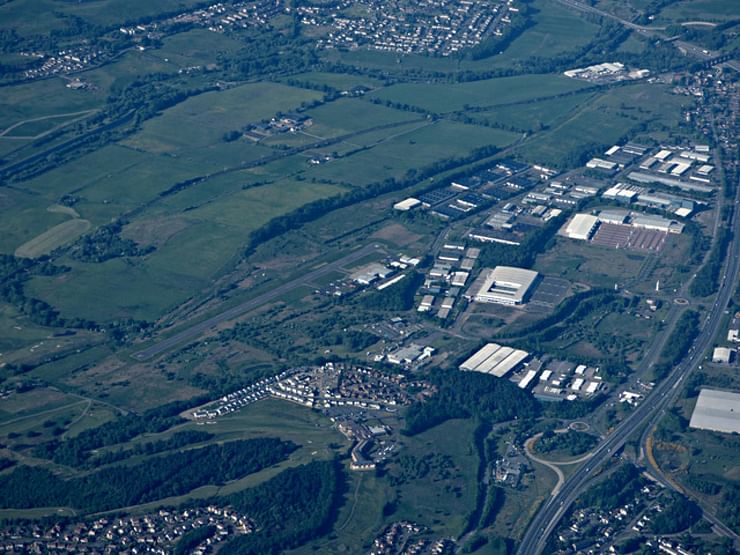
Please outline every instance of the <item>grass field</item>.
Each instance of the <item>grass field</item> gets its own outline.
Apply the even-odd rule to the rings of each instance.
[[[148,225],[167,217],[176,228],[170,237],[159,243],[155,252],[142,259],[114,259],[98,265],[67,261],[72,270],[69,274],[48,278],[35,278],[29,285],[29,291],[59,308],[63,315],[74,315],[104,321],[123,316],[155,320],[161,313],[183,301],[200,288],[207,286],[222,268],[246,245],[249,233],[272,218],[311,201],[340,193],[342,188],[330,185],[283,180],[260,187],[232,192],[220,196],[208,189],[192,193],[203,200],[202,206],[182,213],[180,202],[186,198],[175,197],[172,203],[164,203],[152,212],[145,213],[131,224]]]
[[[578,157],[585,147],[596,145],[612,145],[621,138],[629,135],[636,129],[644,125],[648,128],[677,128],[680,121],[681,108],[687,101],[683,98],[669,94],[666,88],[640,84],[635,84],[610,90],[601,95],[589,98],[580,105],[565,119],[559,122],[549,130],[527,142],[518,149],[518,153],[528,162],[558,165],[564,165],[569,160]]]
[[[411,126],[408,132],[402,134],[398,132],[372,148],[358,152],[349,157],[336,160],[308,171],[307,176],[346,182],[361,186],[390,177],[401,177],[411,168],[422,168],[436,161],[467,155],[474,149],[489,145],[504,147],[515,141],[518,136],[514,133],[453,122],[441,121],[436,123],[417,127]]]
[[[155,3],[144,0],[132,0],[122,3],[112,0],[102,0],[91,3],[71,3],[54,0],[21,0],[4,3],[0,8],[0,19],[5,26],[14,28],[20,35],[46,34],[53,29],[62,29],[66,27],[65,16],[74,16],[81,17],[95,24],[105,26],[118,24],[170,11],[183,10],[198,4],[199,0],[162,0]]]
[[[695,21],[722,22],[737,18],[738,14],[738,10],[737,5],[726,0],[683,0],[678,2],[672,3],[660,11],[655,20],[655,24],[665,24],[678,23],[688,21]]]
[[[551,96],[580,89],[589,86],[583,82],[556,75],[525,75],[455,84],[398,84],[370,93],[369,97],[417,106],[436,113],[441,113],[464,110],[467,106],[476,107],[494,106],[514,102],[520,103],[534,98]]]
[[[27,120],[50,116],[62,116],[66,114],[75,113],[100,107],[106,98],[100,91],[95,92],[84,90],[73,90],[66,87],[67,81],[59,78],[54,78],[26,83],[3,88],[3,93],[0,97],[0,133],[9,127]],[[19,132],[24,128],[18,127]]]
[[[204,29],[194,29],[168,37],[163,40],[162,47],[148,51],[149,56],[158,58],[169,64],[175,69],[212,64],[217,64],[220,54],[232,54],[245,46],[244,44],[219,33],[215,33]]]
[[[355,87],[360,86],[371,88],[382,86],[382,81],[363,75],[356,75],[340,73],[311,72],[309,73],[301,73],[290,76],[290,80],[305,82],[318,86],[328,86],[340,91],[349,90]]]
[[[572,50],[584,45],[595,36],[599,26],[581,18],[577,13],[553,2],[536,1],[531,4],[536,11],[532,18],[534,25],[513,41],[503,54],[495,59],[498,64],[509,63],[532,56],[548,57]]]
[[[50,253],[55,249],[59,247],[72,242],[80,236],[90,228],[90,221],[82,219],[72,219],[65,222],[58,224],[20,246],[15,251],[15,256],[26,258],[35,258]]]
[[[125,142],[129,145],[155,153],[175,154],[186,157],[201,148],[220,143],[224,133],[272,117],[279,111],[285,112],[298,108],[302,102],[321,99],[321,93],[274,83],[263,82],[243,85],[226,90],[210,92],[189,99],[168,110],[161,116],[148,121],[141,132]]]
[[[506,106],[473,114],[474,119],[498,123],[520,129],[537,130],[544,126],[554,126],[570,113],[592,97],[594,93],[583,93],[560,98],[524,104],[512,107]]]

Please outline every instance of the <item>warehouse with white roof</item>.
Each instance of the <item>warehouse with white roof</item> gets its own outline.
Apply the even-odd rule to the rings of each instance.
[[[510,305],[519,305],[524,303],[538,278],[539,274],[535,271],[506,266],[498,266],[493,269],[484,269],[468,290],[465,297],[476,302]]]
[[[740,433],[740,394],[725,391],[703,388],[700,393],[689,424],[691,428],[731,433]]]
[[[504,376],[513,370],[529,357],[529,353],[525,351],[504,346],[494,343],[489,343],[478,351],[461,364],[459,368],[463,371],[472,371],[489,374],[499,378]]]
[[[562,233],[569,238],[579,240],[589,240],[594,233],[599,222],[599,218],[590,214],[582,214],[580,213],[573,216],[573,217],[566,225]]]

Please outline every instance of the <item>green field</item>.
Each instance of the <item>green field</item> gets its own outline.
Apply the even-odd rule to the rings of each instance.
[[[535,269],[545,275],[564,278],[577,283],[584,283],[592,287],[600,287],[613,288],[615,283],[623,282],[627,276],[637,276],[645,256],[630,253],[627,251],[586,244],[582,241],[578,241],[558,237],[553,248],[538,257],[535,265]]]
[[[584,147],[610,145],[625,137],[629,137],[638,130],[642,132],[652,129],[676,129],[681,119],[681,108],[689,102],[684,98],[670,94],[666,88],[641,84],[635,84],[612,89],[601,95],[590,97],[574,109],[567,118],[559,122],[550,129],[525,143],[518,151],[525,160],[534,163],[552,164],[558,166],[566,165],[583,152]]]
[[[472,114],[475,120],[481,120],[521,129],[534,130],[555,125],[570,113],[575,110],[583,103],[588,101],[595,93],[583,93],[569,96],[514,106],[506,106]]]
[[[83,90],[73,90],[65,86],[67,81],[61,79],[54,78],[45,80],[39,80],[3,88],[3,93],[0,97],[0,133],[9,127],[27,120],[51,116],[66,117],[63,115],[99,108],[105,100],[105,96],[99,92],[95,92]],[[23,131],[23,127],[18,127],[18,132]],[[49,129],[47,123],[44,130]]]
[[[170,11],[184,10],[200,3],[198,0],[162,0],[155,3],[145,0],[132,0],[122,3],[115,0],[102,0],[91,3],[71,3],[58,0],[20,0],[4,3],[0,7],[0,19],[6,27],[13,28],[21,35],[45,34],[53,30],[63,29],[67,26],[64,17],[69,16],[81,17],[97,25],[105,26],[118,24]]]
[[[237,191],[215,198],[210,190],[192,193],[207,201],[202,206],[179,215],[182,209],[167,203],[133,221],[145,225],[166,218],[175,219],[177,228],[171,236],[157,245],[157,250],[145,258],[128,260],[116,259],[100,264],[91,264],[67,261],[72,270],[69,274],[51,278],[39,277],[30,282],[29,291],[57,307],[63,315],[75,315],[96,320],[105,321],[123,316],[142,319],[155,319],[163,312],[182,302],[196,291],[207,286],[222,268],[246,245],[249,232],[275,217],[313,200],[337,194],[343,190],[336,186],[284,180],[260,187]]]
[[[90,227],[90,221],[82,219],[72,219],[55,226],[20,246],[15,250],[15,256],[26,258],[36,258],[50,253],[55,249],[59,247],[70,243],[87,231]]]
[[[546,97],[577,90],[588,86],[586,83],[554,75],[525,75],[523,76],[509,77],[455,84],[398,84],[370,93],[369,97],[415,106],[437,113],[443,113],[464,110],[468,107],[481,107],[494,106],[511,103],[523,103],[530,99]]]
[[[346,158],[341,158],[307,172],[307,176],[352,183],[354,185],[364,185],[382,180],[389,177],[400,177],[413,168],[421,168],[439,160],[463,156],[470,153],[474,149],[489,145],[504,147],[515,141],[517,137],[516,133],[445,121],[441,121],[433,124],[419,124],[418,127],[411,126],[407,132],[397,132],[370,149],[361,151]]]
[[[315,86],[327,86],[342,91],[348,90],[359,86],[371,88],[382,86],[382,81],[368,76],[339,73],[313,72],[308,73],[301,73],[290,76],[290,80],[309,83]]]
[[[221,160],[216,160],[215,168],[229,159],[232,164],[259,157],[265,153],[251,143],[241,142],[224,150],[222,139],[224,133],[271,118],[281,111],[286,112],[297,108],[304,102],[321,99],[321,93],[273,83],[257,83],[243,85],[227,90],[210,92],[189,99],[168,110],[161,116],[148,121],[141,132],[124,142],[129,146],[158,154],[172,155],[206,165],[217,150]],[[230,148],[236,148],[235,152],[229,153]]]
[[[678,23],[688,21],[693,21],[722,22],[738,18],[738,10],[737,5],[726,0],[682,0],[682,1],[671,3],[666,7],[661,10],[655,20],[656,24],[665,24]]]
[[[221,55],[232,54],[246,45],[222,34],[216,33],[203,29],[193,29],[167,38],[163,41],[162,47],[147,52],[149,56],[158,58],[169,65],[174,69],[187,68],[217,63]]]
[[[531,4],[535,11],[532,17],[534,25],[514,40],[504,52],[492,59],[495,65],[504,65],[524,61],[533,56],[548,58],[566,52],[573,51],[589,42],[595,35],[599,27],[579,16],[577,12],[553,2],[536,1]]]

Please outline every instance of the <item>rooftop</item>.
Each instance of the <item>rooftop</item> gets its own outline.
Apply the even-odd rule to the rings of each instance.
[[[690,427],[695,428],[720,432],[740,433],[740,394],[725,391],[703,388],[700,393],[690,421]]]

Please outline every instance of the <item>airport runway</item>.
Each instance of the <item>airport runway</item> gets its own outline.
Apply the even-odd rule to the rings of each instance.
[[[275,299],[297,287],[361,259],[371,253],[380,250],[380,245],[374,244],[369,244],[340,258],[289,282],[283,284],[252,299],[193,325],[142,350],[132,355],[136,360],[145,361],[157,356],[177,345],[196,338],[209,330],[222,323],[236,318],[266,303]]]

